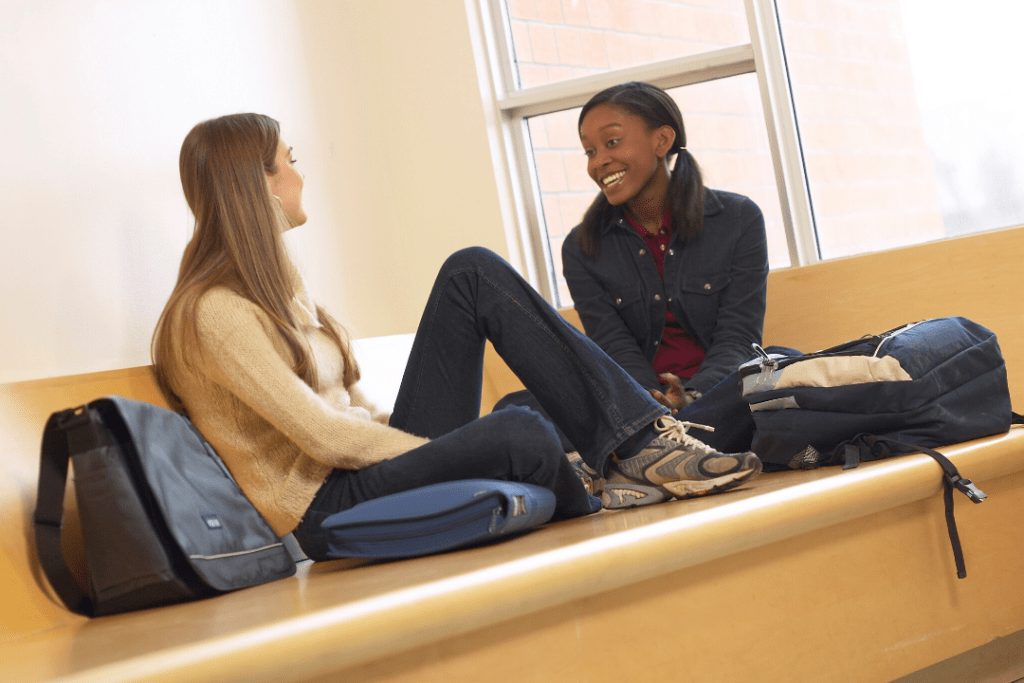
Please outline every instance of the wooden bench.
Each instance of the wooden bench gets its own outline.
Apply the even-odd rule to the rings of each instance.
[[[942,450],[991,497],[981,506],[957,499],[957,515],[969,576],[957,581],[943,519],[940,470],[928,456],[912,455],[842,471],[836,468],[765,475],[743,488],[704,500],[684,501],[569,520],[493,546],[393,563],[345,561],[302,565],[296,577],[213,599],[91,620],[70,613],[55,600],[37,565],[30,529],[42,426],[49,412],[113,393],[161,404],[147,367],[0,386],[0,506],[0,580],[4,585],[0,625],[0,680],[31,681],[443,681],[483,680],[499,673],[514,680],[889,681],[1024,628],[1024,429]],[[771,274],[765,341],[811,350],[918,319],[955,314],[973,318],[998,333],[1008,365],[1015,408],[1024,407],[1024,316],[1010,304],[1022,281],[1016,261],[1024,250],[1024,227]],[[487,356],[484,408],[517,384],[494,355]],[[68,523],[68,550],[75,555],[74,519]]]

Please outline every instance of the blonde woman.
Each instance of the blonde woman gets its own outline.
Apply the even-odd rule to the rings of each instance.
[[[479,247],[460,251],[443,264],[420,322],[393,415],[381,414],[359,390],[359,370],[344,329],[311,300],[282,243],[282,233],[307,221],[302,204],[303,177],[273,118],[242,113],[199,123],[185,138],[179,159],[184,195],[195,217],[195,232],[184,253],[177,282],[154,334],[153,353],[158,381],[170,405],[187,414],[221,456],[248,497],[279,534],[293,533],[311,559],[328,558],[321,520],[362,501],[424,485],[470,477],[529,482],[556,493],[556,520],[590,513],[602,506],[627,507],[728,489],[756,475],[762,467],[754,454],[724,455],[686,434],[686,428],[589,340],[570,326],[498,256]],[[570,464],[551,425],[528,409],[509,409],[479,419],[483,349],[488,339],[578,448],[584,463]]]

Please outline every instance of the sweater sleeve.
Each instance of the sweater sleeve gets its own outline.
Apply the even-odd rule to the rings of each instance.
[[[211,380],[222,386],[255,413],[281,433],[311,458],[331,467],[347,469],[360,469],[406,452],[424,444],[427,440],[365,418],[368,407],[353,404],[347,392],[342,392],[350,405],[329,403],[298,377],[273,340],[276,333],[271,323],[255,305],[229,292],[211,291],[201,301],[197,311],[201,346],[201,368]]]
[[[359,387],[359,383],[356,383],[347,388],[353,405],[354,406],[365,408],[370,414],[373,421],[385,425],[389,424],[390,414],[382,411],[366,397]]]

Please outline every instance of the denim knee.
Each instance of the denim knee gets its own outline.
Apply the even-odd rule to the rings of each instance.
[[[483,247],[476,246],[461,249],[451,254],[446,260],[442,268],[442,272],[448,272],[454,270],[462,270],[468,267],[476,267],[484,260],[492,260],[501,259],[495,253]]]
[[[542,467],[550,462],[564,457],[564,451],[560,440],[551,423],[540,414],[529,408],[517,406],[509,406],[491,415],[496,419],[501,421],[502,427],[501,431],[502,437],[508,441],[506,445],[508,453],[515,456],[522,466],[532,469]]]

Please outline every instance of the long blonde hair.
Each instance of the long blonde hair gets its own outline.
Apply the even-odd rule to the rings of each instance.
[[[296,374],[315,390],[320,381],[306,337],[300,331],[290,305],[296,294],[291,263],[282,240],[282,228],[288,222],[279,204],[272,199],[265,175],[279,172],[276,159],[281,130],[277,121],[261,114],[235,114],[198,123],[185,138],[179,155],[179,170],[185,198],[195,218],[195,231],[184,251],[175,286],[156,326],[151,349],[157,381],[170,407],[181,412],[184,408],[169,383],[169,367],[189,367],[200,350],[196,307],[202,295],[215,286],[226,286],[258,306],[270,318],[292,354]],[[345,365],[344,384],[348,386],[358,380],[359,374],[346,332],[318,305],[315,310],[326,334],[337,344]]]

